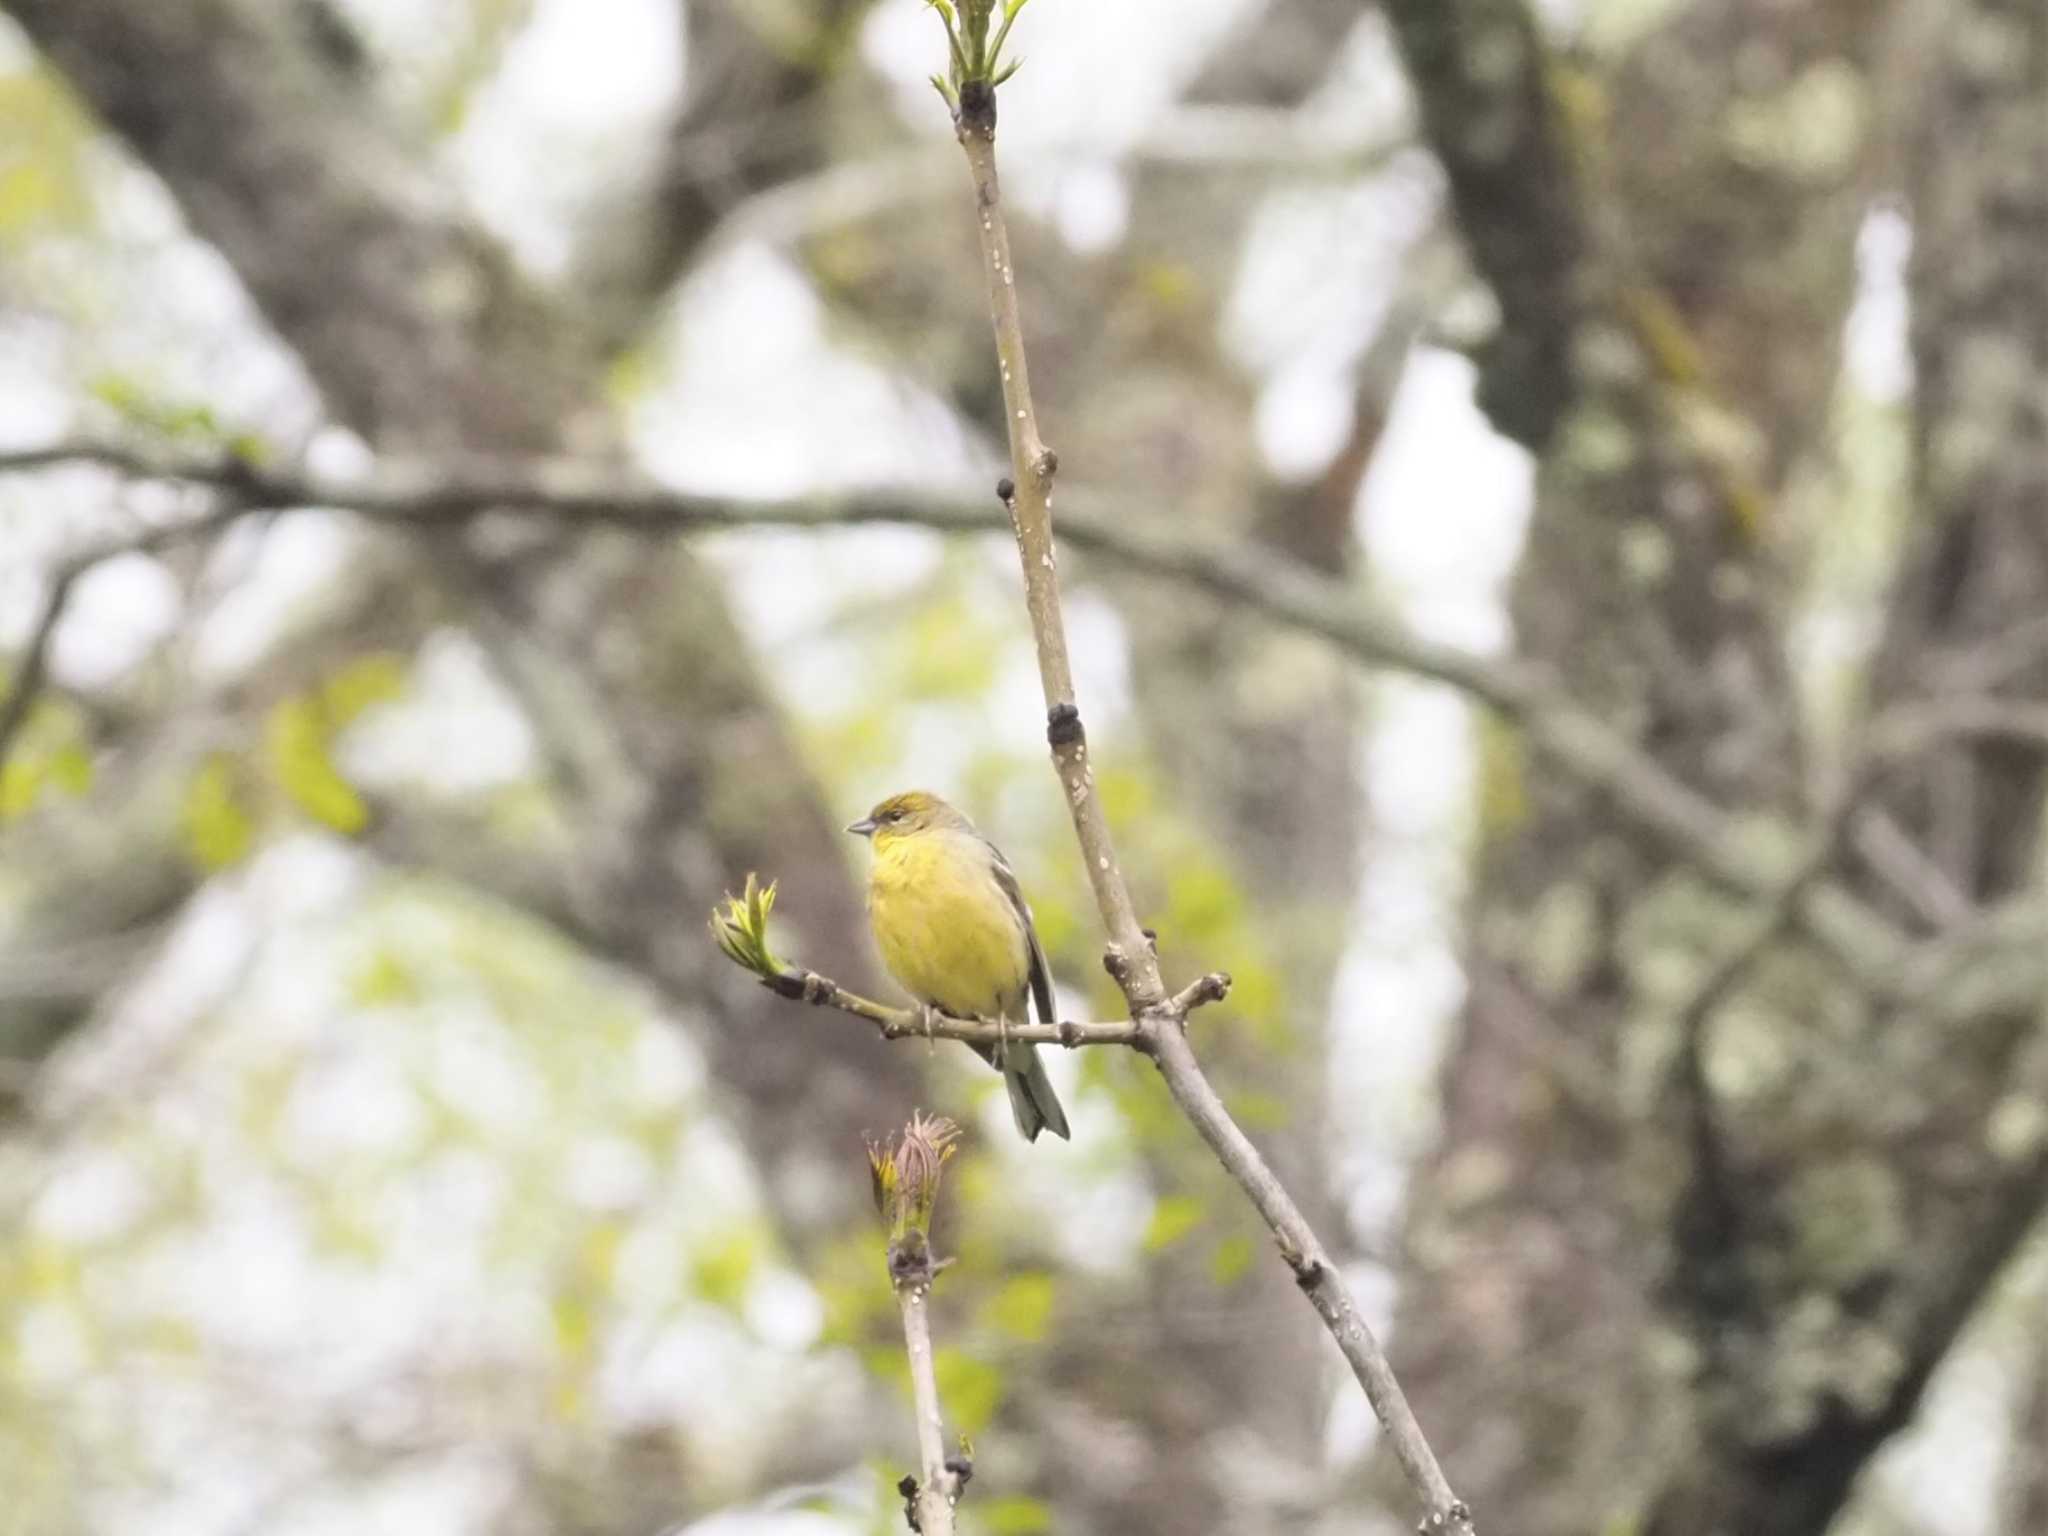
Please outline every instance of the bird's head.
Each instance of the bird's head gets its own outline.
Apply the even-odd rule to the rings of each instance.
[[[895,839],[933,831],[969,829],[971,825],[966,818],[936,795],[922,791],[911,791],[891,796],[877,804],[866,817],[849,825],[845,830],[856,835],[870,837],[878,848]]]

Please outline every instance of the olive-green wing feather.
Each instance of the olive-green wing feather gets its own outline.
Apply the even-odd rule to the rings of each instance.
[[[1056,1022],[1047,960],[1016,876],[1001,853],[991,843],[992,867],[996,883],[1008,899],[1024,929],[1029,949],[1029,982],[1040,1021],[1046,1023]]]
[[[1040,1129],[1048,1129],[1063,1139],[1071,1137],[1068,1122],[1034,1046],[1027,1043],[1010,1046],[1001,1061],[1015,1121],[1026,1140],[1035,1140]],[[1056,1022],[1048,963],[1017,879],[1001,853],[990,844],[991,866],[996,883],[1011,903],[1026,936],[1029,953],[1029,985],[1041,1022]]]

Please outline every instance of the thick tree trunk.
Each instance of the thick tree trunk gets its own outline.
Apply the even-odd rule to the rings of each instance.
[[[1403,1371],[1463,1493],[1522,1533],[1574,1532],[1618,1518],[1667,1536],[1808,1536],[1826,1526],[1870,1452],[1910,1416],[1926,1376],[2040,1202],[2038,1154],[1988,1155],[1980,1132],[2038,1034],[2019,1019],[1973,1018],[1948,1035],[1873,1005],[1858,979],[1794,940],[1770,945],[1723,998],[1702,1000],[1704,980],[1759,922],[1660,851],[1620,833],[1608,807],[1513,759],[1487,781],[1521,783],[1488,818],[1472,920],[1472,995],[1447,1069],[1444,1143],[1413,1198]],[[1506,326],[1552,323],[1552,306],[1517,301],[1536,290],[1580,295],[1584,313],[1570,347],[1501,344],[1509,355],[1571,359],[1554,434],[1493,402],[1499,424],[1545,447],[1535,516],[1513,599],[1519,645],[1684,779],[1784,838],[1810,816],[1794,698],[1782,660],[1786,480],[1822,419],[1851,288],[1851,251],[1868,184],[1868,137],[1818,132],[1831,93],[1869,91],[1885,8],[1848,1],[1789,9],[1745,0],[1701,0],[1640,41],[1591,90],[1611,120],[1606,135],[1526,124],[1557,66],[1513,52],[1540,79],[1515,82],[1472,50],[1505,20],[1494,0],[1390,9],[1420,90],[1464,105],[1423,112],[1481,267],[1500,288]],[[2040,8],[1983,4],[1942,57],[1933,143],[1972,144],[1919,186],[1915,343],[1922,464],[1917,536],[1950,553],[1914,563],[1966,600],[1928,602],[1910,576],[1894,616],[1878,701],[1928,692],[1924,663],[2042,612],[2040,274]],[[2033,759],[2008,747],[1969,751],[1960,883],[1971,903],[2011,893],[2035,864],[2040,801]],[[1507,249],[1497,199],[1505,166],[1537,167],[1546,197],[1575,180],[1589,240],[1576,276],[1523,271],[1542,248]],[[1886,808],[1909,840],[1942,841],[1911,782]],[[1488,84],[1506,94],[1505,137],[1473,130]],[[1935,443],[1969,447],[1969,473],[1929,473]],[[1699,1042],[1704,1082],[1687,1079],[1688,1041]],[[2033,672],[2013,680],[2008,697],[2039,697]]]
[[[1739,1314],[1719,1324],[1735,1347],[1709,1354],[1699,1413],[1704,1453],[1670,1483],[1648,1525],[1655,1536],[1795,1536],[1825,1527],[1874,1449],[1912,1417],[1928,1378],[2001,1267],[2048,1205],[2048,1148],[1997,1134],[2000,1107],[2048,1088],[2048,1048],[2038,999],[2019,1013],[1992,1012],[1941,1028],[1913,1012],[1877,1020],[1865,1037],[1877,1071],[1849,1103],[1802,1107],[1795,1119],[1832,1151],[1742,1127],[1759,1146],[1751,1201],[1779,1219],[1798,1218],[1793,1263],[1757,1251],[1735,1268]],[[1911,275],[1915,517],[1874,680],[1875,703],[2037,707],[2048,695],[2048,649],[2011,646],[2048,612],[2048,233],[2048,13],[2034,0],[1973,0],[1942,15],[1912,127],[1908,186],[1915,242]],[[1875,810],[1918,853],[1919,880],[1939,885],[1968,913],[2040,886],[2044,744],[1992,739],[1936,747],[1889,780]],[[1929,904],[1900,900],[1897,883],[1859,869],[1873,903],[1889,899],[1901,922],[1925,922]],[[1745,1216],[1743,1246],[1761,1248],[1769,1229]],[[1742,1381],[1735,1372],[1760,1353],[1763,1381]],[[1791,1404],[1800,1417],[1774,1424],[1769,1412]],[[1824,1330],[1807,1324],[1823,1306],[1834,1314]],[[1812,1208],[1823,1190],[1840,1208]]]

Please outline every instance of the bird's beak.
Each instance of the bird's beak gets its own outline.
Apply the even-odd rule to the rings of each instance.
[[[847,833],[864,837],[871,837],[877,828],[877,823],[871,818],[864,818],[850,824],[844,829]]]

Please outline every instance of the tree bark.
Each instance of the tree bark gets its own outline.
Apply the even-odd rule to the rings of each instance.
[[[1736,1314],[1715,1319],[1724,1348],[1708,1351],[1699,1415],[1704,1453],[1662,1493],[1647,1527],[1657,1536],[1787,1536],[1822,1528],[1844,1502],[1855,1474],[1887,1436],[1910,1421],[1932,1371],[2048,1202],[2048,1148],[1997,1134],[2000,1110],[2048,1093],[2048,1053],[2039,1001],[2017,1013],[1989,1012],[1940,1030],[1912,1010],[1872,1021],[1862,1038],[1877,1069],[1848,1102],[1810,1092],[1790,1125],[1741,1127],[1755,1149],[1740,1172],[1765,1220],[1798,1221],[1794,1263],[1768,1261],[1763,1219],[1742,1216],[1740,1263],[1728,1271]],[[2048,12],[2029,0],[1978,0],[1944,11],[1911,123],[1908,186],[1915,244],[1910,276],[1915,516],[1872,682],[1877,706],[1970,696],[2024,708],[2048,698],[2048,652],[2009,649],[2048,606],[2048,287],[2040,257],[2048,236]],[[2044,761],[2041,745],[1980,741],[1935,748],[1888,782],[1877,806],[1970,912],[2040,886]],[[1876,1225],[1847,1253],[1818,1242],[1819,1229],[1843,1221],[1796,1194],[1802,1176]],[[1866,864],[1858,869],[1874,904],[1896,891]],[[1893,897],[1900,922],[1915,915]]]
[[[1470,939],[1471,996],[1446,1070],[1444,1142],[1413,1195],[1403,1333],[1424,1422],[1453,1426],[1445,1460],[1478,1510],[1511,1509],[1521,1531],[1566,1533],[1613,1518],[1667,1536],[1791,1536],[1824,1528],[1874,1447],[1909,1418],[1922,1383],[2039,1202],[2037,1155],[1987,1158],[1978,1130],[2027,1063],[2018,1020],[1978,1019],[1936,1043],[1798,940],[1775,941],[1716,1005],[1701,986],[1757,921],[1660,851],[1619,833],[1607,806],[1523,769],[1509,746],[1482,778],[1512,790],[1486,806]],[[1516,294],[1573,294],[1583,308],[1568,346],[1504,337],[1499,348],[1568,361],[1554,433],[1530,437],[1521,411],[1488,402],[1503,430],[1544,445],[1535,513],[1512,601],[1520,649],[1694,785],[1783,841],[1813,817],[1796,699],[1783,658],[1786,597],[1800,573],[1781,495],[1822,419],[1852,287],[1851,253],[1879,146],[1854,115],[1831,140],[1807,117],[1835,95],[1872,91],[1886,8],[1849,1],[1790,9],[1744,0],[1706,0],[1682,9],[1575,92],[1586,123],[1542,122],[1562,66],[1518,46],[1519,78],[1474,52],[1503,7],[1391,7],[1467,239],[1500,293],[1504,328],[1556,321],[1555,306]],[[1969,494],[2036,513],[2028,547],[2010,510],[1972,512],[1964,539],[2000,530],[2010,542],[1982,545],[1969,627],[1941,634],[1894,619],[1892,651],[1922,659],[2038,614],[2039,412],[2040,282],[2019,280],[2016,230],[2037,230],[2026,134],[1966,120],[1991,94],[1949,90],[1947,141],[1998,147],[1961,175],[1945,155],[1943,196],[2007,210],[1952,244],[1931,224],[1915,284],[1922,444],[1986,420],[2002,424]],[[1485,89],[1502,91],[1518,140],[1484,145],[1492,164],[1548,165],[1542,195],[1577,182],[1587,240],[1578,272],[1508,270],[1571,249],[1564,241],[1500,251],[1504,192],[1484,175],[1459,172]],[[1973,900],[2009,892],[2033,862],[2039,809],[2023,773],[1973,791],[1976,849],[1998,842],[2001,880],[1964,876]],[[2001,397],[1964,406],[1941,388],[1980,323],[2008,339]],[[1922,529],[1951,524],[1950,497],[1921,476]],[[2039,75],[2011,65],[2006,112],[2040,98]],[[2004,46],[1971,57],[2038,58],[2006,7]],[[1933,835],[1908,795],[1893,811],[1911,839]],[[1687,1083],[1688,1036],[1703,1041],[1704,1083]],[[1942,299],[1958,281],[2003,303]],[[1881,680],[1917,669],[1890,659]]]

